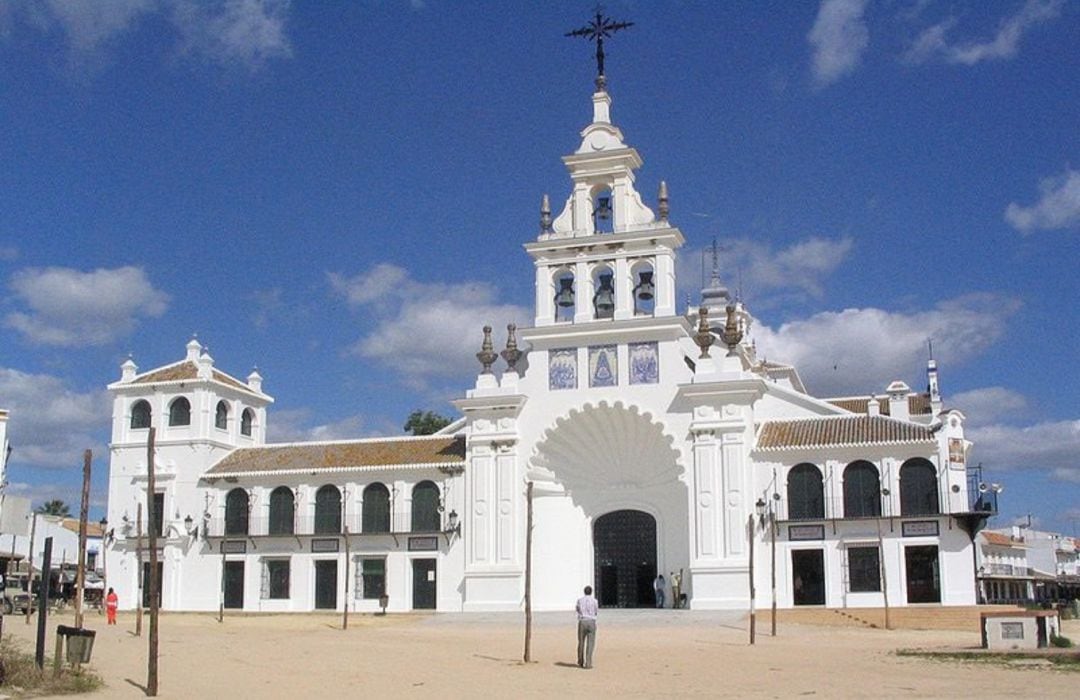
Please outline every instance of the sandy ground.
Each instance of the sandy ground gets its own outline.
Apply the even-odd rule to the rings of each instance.
[[[351,616],[348,631],[341,630],[341,615],[227,616],[220,625],[214,615],[168,614],[161,616],[159,696],[169,698],[211,698],[226,693],[228,700],[252,697],[348,697],[374,692],[393,696],[492,697],[606,697],[711,696],[766,697],[1077,697],[1080,675],[1038,667],[1012,668],[897,657],[894,649],[978,647],[978,634],[952,631],[904,631],[785,625],[776,637],[768,636],[768,617],[759,620],[758,645],[749,647],[743,615],[686,611],[601,611],[594,670],[576,667],[575,622],[572,613],[535,615],[532,664],[522,664],[523,624],[522,615],[478,614]],[[87,626],[98,631],[92,665],[108,685],[93,698],[142,698],[146,675],[147,633],[134,637],[134,614],[121,614],[119,626],[107,627],[95,611],[87,616]],[[8,617],[3,630],[31,646],[35,625]],[[49,658],[56,624],[72,624],[71,614],[50,618]],[[1080,639],[1080,623],[1069,622],[1064,633]]]

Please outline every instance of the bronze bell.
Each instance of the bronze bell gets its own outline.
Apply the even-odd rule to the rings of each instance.
[[[562,308],[567,308],[575,306],[575,293],[573,287],[574,279],[570,277],[559,278],[560,287],[555,296],[555,301],[556,305]]]
[[[609,318],[613,317],[615,305],[613,282],[613,276],[610,272],[599,275],[599,287],[593,299],[597,318]]]
[[[637,299],[643,301],[649,301],[654,298],[655,288],[653,281],[653,271],[643,271],[639,273],[639,284],[634,288],[634,292]]]

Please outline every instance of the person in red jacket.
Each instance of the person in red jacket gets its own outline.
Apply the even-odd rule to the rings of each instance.
[[[118,606],[118,597],[113,588],[109,587],[105,602],[108,625],[115,625]]]

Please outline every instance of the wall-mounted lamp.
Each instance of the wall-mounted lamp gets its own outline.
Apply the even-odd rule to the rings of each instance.
[[[198,534],[198,526],[194,525],[194,519],[189,513],[184,519],[184,523],[187,534],[193,538],[197,538]]]
[[[461,532],[461,525],[458,514],[452,509],[447,517],[447,523],[444,532],[448,538],[452,534],[460,536]]]
[[[764,527],[765,519],[765,512],[766,504],[763,498],[759,498],[755,504],[755,512],[758,517],[760,523],[762,527]]]

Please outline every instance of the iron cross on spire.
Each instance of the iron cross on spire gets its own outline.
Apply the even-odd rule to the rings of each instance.
[[[602,7],[598,6],[594,18],[584,27],[565,33],[566,37],[583,37],[596,43],[597,76],[596,81],[597,89],[602,90],[605,86],[606,82],[604,70],[604,54],[603,43],[605,38],[610,38],[613,33],[633,26],[634,22],[616,22],[602,14]]]

